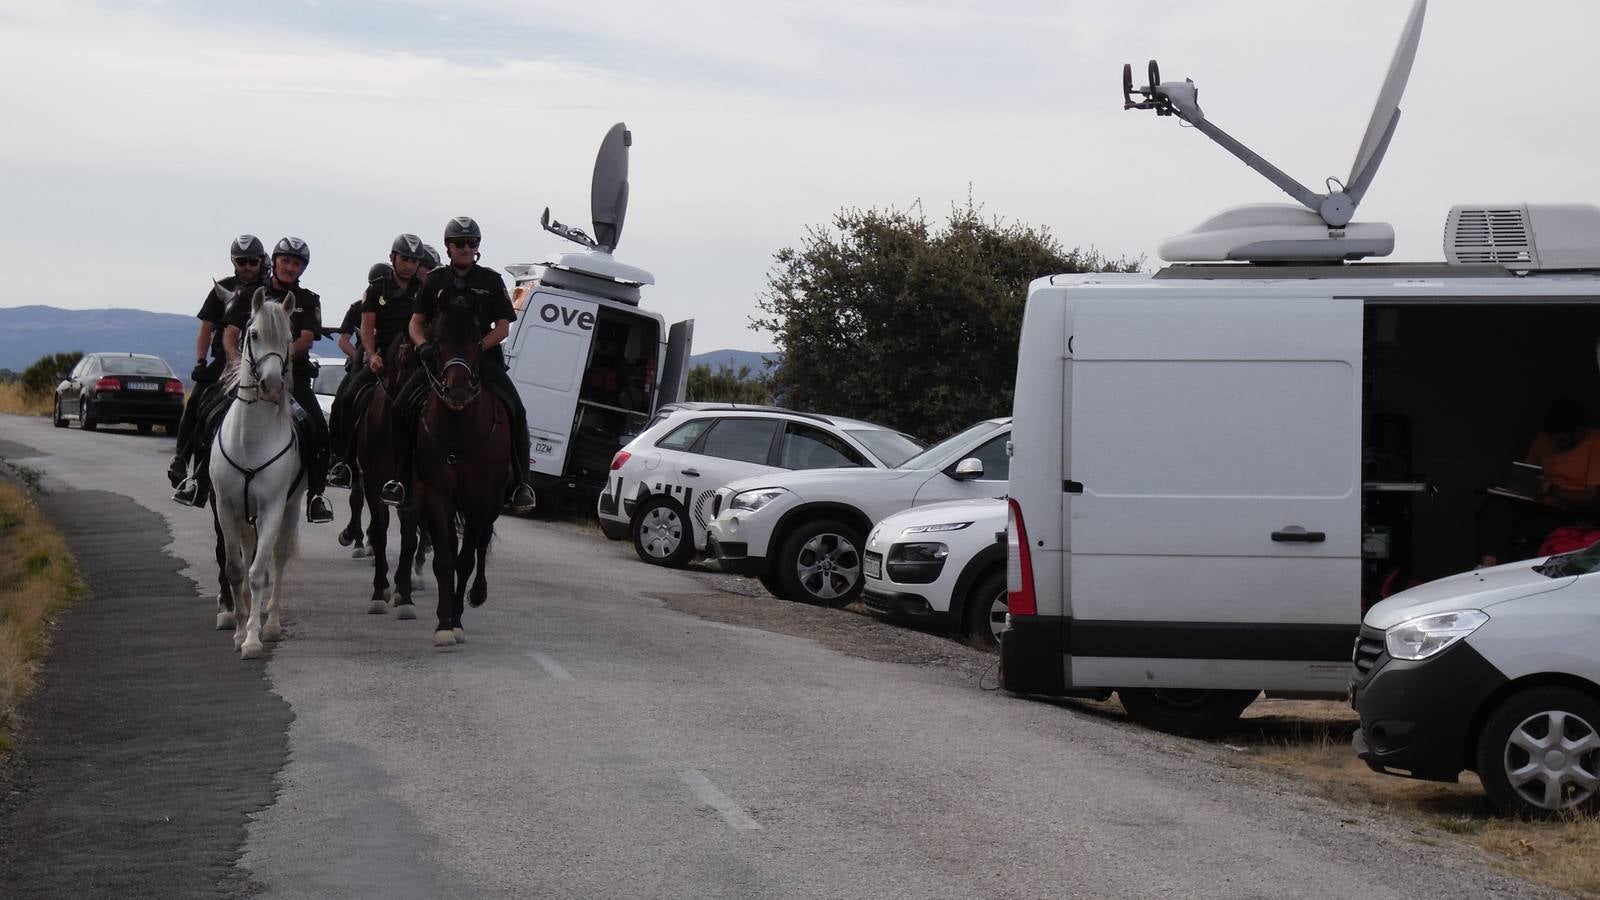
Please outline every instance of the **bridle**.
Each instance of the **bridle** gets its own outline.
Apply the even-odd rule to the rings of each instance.
[[[286,384],[292,380],[292,366],[286,352],[272,351],[260,357],[256,356],[254,339],[249,331],[247,323],[247,330],[244,336],[244,361],[248,363],[249,382],[245,383],[242,378],[236,385],[234,395],[239,402],[252,403],[260,400],[260,378],[259,369],[262,364],[275,357],[279,360]],[[247,399],[238,392],[247,388],[255,392],[255,396]]]
[[[428,365],[423,361],[422,366],[434,394],[453,410],[458,411],[477,399],[482,391],[482,382],[477,368],[460,355],[447,360],[441,365],[437,377]],[[459,367],[467,371],[469,393],[466,399],[457,404],[449,398],[448,372],[452,367]]]

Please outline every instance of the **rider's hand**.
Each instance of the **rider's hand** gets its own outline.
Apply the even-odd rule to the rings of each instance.
[[[199,359],[191,372],[191,381],[199,381],[205,377],[207,368],[207,362],[203,359]]]
[[[417,348],[417,354],[420,361],[427,365],[434,366],[437,364],[438,354],[436,346],[431,342],[427,342],[420,344]]]
[[[381,374],[383,370],[383,361],[379,354],[375,353],[368,358],[367,366],[374,374]]]

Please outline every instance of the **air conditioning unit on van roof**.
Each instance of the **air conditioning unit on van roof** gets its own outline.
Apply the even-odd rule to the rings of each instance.
[[[1568,270],[1600,268],[1600,208],[1592,204],[1470,204],[1451,207],[1443,236],[1446,261],[1452,264],[1499,264],[1515,270]]]

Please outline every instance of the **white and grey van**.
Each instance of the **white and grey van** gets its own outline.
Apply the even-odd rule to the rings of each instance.
[[[659,406],[683,399],[693,332],[693,319],[668,325],[660,314],[641,308],[641,289],[655,282],[650,272],[620,262],[612,256],[622,229],[628,200],[627,151],[632,137],[620,122],[608,132],[599,152],[594,171],[591,200],[595,236],[550,220],[546,209],[543,222],[546,229],[583,246],[584,250],[557,255],[542,265],[507,266],[515,282],[513,301],[519,316],[504,345],[509,373],[527,410],[531,442],[530,476],[541,493],[557,486],[597,491],[604,486],[612,457],[630,437],[642,431]]]

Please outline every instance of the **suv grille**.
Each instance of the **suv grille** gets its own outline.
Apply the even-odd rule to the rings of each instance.
[[[1356,642],[1353,657],[1354,668],[1353,681],[1357,684],[1363,683],[1371,673],[1385,649],[1384,631],[1363,625]]]

